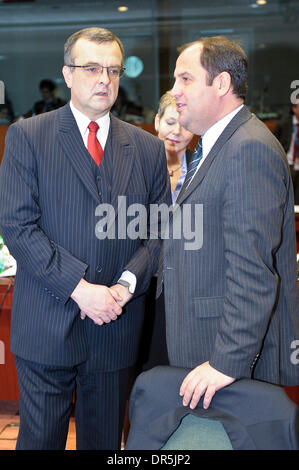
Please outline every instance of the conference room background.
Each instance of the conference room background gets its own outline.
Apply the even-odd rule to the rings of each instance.
[[[241,43],[249,58],[249,90],[247,100],[247,105],[263,119],[276,119],[289,110],[291,92],[299,86],[299,43],[298,38],[299,16],[299,1],[281,0],[129,0],[120,1],[110,0],[29,0],[24,1],[0,0],[0,78],[5,84],[6,99],[11,101],[15,115],[23,115],[40,97],[39,82],[45,78],[54,80],[57,86],[57,94],[64,99],[69,99],[69,92],[64,83],[61,71],[63,64],[63,45],[67,37],[78,29],[93,26],[100,26],[112,30],[123,42],[126,54],[126,73],[120,82],[129,100],[142,108],[144,122],[150,122],[157,107],[159,98],[173,83],[173,76],[178,46],[203,36],[224,35]]]

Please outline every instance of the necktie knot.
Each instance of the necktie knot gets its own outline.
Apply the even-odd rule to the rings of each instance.
[[[91,121],[88,126],[88,130],[89,128],[90,132],[95,132],[96,134],[97,130],[98,132],[99,126],[95,121]]]

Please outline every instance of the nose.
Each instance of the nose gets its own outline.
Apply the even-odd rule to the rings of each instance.
[[[175,135],[179,135],[181,132],[181,127],[179,123],[180,122],[177,122],[174,128],[173,132]]]
[[[109,76],[107,68],[103,68],[98,74],[97,80],[99,83],[108,84],[109,84],[111,80]]]
[[[176,79],[174,83],[174,84],[171,90],[171,95],[173,98],[177,98],[178,97],[180,93],[179,94],[179,89],[178,84]]]

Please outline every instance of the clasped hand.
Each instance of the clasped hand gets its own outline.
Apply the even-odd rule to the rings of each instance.
[[[127,288],[118,284],[114,285],[109,288],[107,286],[92,284],[82,279],[81,279],[71,296],[71,297],[78,305],[81,311],[80,314],[81,319],[83,319],[87,316],[92,319],[95,324],[100,325],[111,322],[112,320],[116,320],[122,312],[122,307],[131,299],[132,295],[129,293]]]

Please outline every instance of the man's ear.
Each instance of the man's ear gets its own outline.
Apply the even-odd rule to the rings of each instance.
[[[73,75],[70,67],[66,66],[63,66],[62,71],[62,73],[64,77],[67,87],[70,88],[72,87],[72,81]]]
[[[214,80],[215,80],[215,83],[217,91],[219,95],[219,96],[223,96],[227,94],[230,90],[231,86],[231,77],[229,73],[224,71],[217,75]]]

